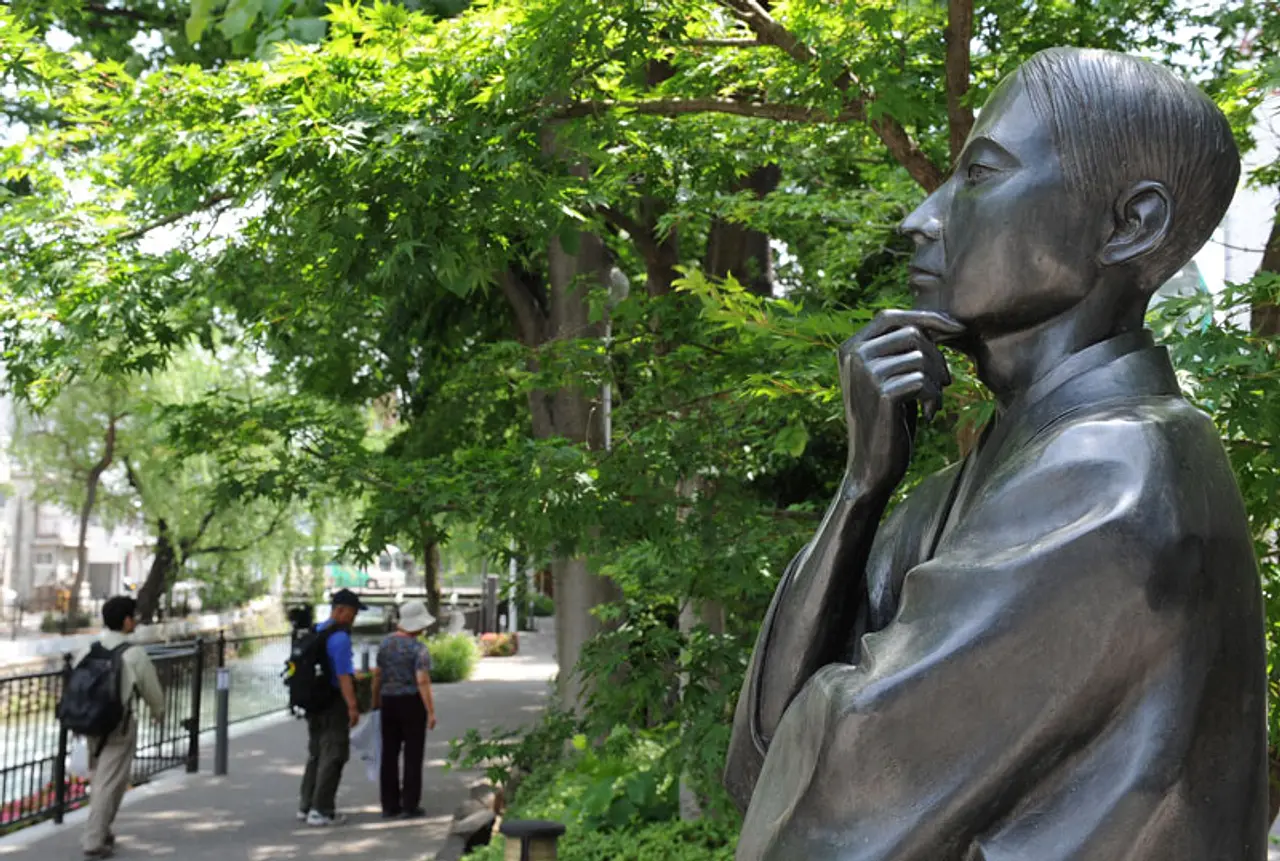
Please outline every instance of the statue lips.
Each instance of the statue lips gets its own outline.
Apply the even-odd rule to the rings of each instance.
[[[908,284],[915,298],[914,307],[919,310],[928,310],[941,313],[946,304],[942,302],[941,294],[944,283],[943,275],[936,270],[913,263],[909,267]],[[924,332],[932,343],[938,344],[961,337],[963,333],[947,333],[929,329]]]
[[[912,264],[909,268],[909,274],[908,283],[913,289],[934,288],[941,285],[942,278],[940,273]]]

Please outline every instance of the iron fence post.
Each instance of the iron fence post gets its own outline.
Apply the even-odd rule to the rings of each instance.
[[[226,667],[227,640],[225,634],[225,629],[220,629],[218,636],[218,660],[217,667],[220,669]]]
[[[199,742],[202,696],[205,663],[204,646],[203,638],[196,638],[195,662],[191,703],[192,709],[189,725],[189,739],[186,769],[188,773],[197,773],[199,769]]]
[[[65,725],[59,721],[58,740],[58,750],[53,769],[53,775],[55,787],[55,799],[54,822],[59,825],[63,824],[68,794],[66,767],[66,761],[68,753],[68,731]],[[72,657],[71,653],[65,653],[63,663],[61,696],[65,693],[72,670]]]
[[[229,669],[221,668],[217,671],[216,692],[215,756],[214,775],[223,776],[228,773],[229,747],[229,708],[231,679]]]

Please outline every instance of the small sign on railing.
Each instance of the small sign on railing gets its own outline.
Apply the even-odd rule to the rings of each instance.
[[[217,670],[216,683],[216,689],[219,691],[229,691],[230,687],[231,677],[230,670],[226,668],[221,668]]]

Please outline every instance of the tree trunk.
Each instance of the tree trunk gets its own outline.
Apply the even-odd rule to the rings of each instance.
[[[974,114],[972,108],[963,103],[970,86],[971,70],[970,46],[972,40],[974,15],[973,0],[948,0],[948,23],[944,33],[946,45],[946,89],[949,129],[949,145],[952,164],[958,159],[974,124]]]
[[[433,617],[439,618],[440,608],[440,571],[441,561],[439,544],[431,541],[424,552],[423,571],[424,588],[427,597],[426,602],[430,612]]]
[[[151,567],[145,580],[138,593],[137,621],[141,624],[149,624],[154,621],[160,598],[177,566],[176,550],[172,542],[168,524],[162,517],[157,520],[157,535],[154,555]]]
[[[603,629],[602,623],[591,613],[595,607],[619,599],[620,592],[612,581],[594,574],[583,557],[554,559],[552,566],[554,576],[557,625],[557,652],[560,669],[559,692],[565,708],[581,713],[588,693],[576,669],[585,644]],[[548,255],[550,291],[549,318],[551,338],[556,340],[603,336],[601,323],[591,323],[587,299],[588,291],[596,285],[608,285],[612,268],[604,245],[598,236],[583,233],[576,254],[568,254],[557,237],[552,240]],[[593,448],[603,448],[604,436],[600,412],[595,406],[596,393],[565,388],[553,393],[546,411],[551,425],[538,436],[560,436]]]
[[[686,639],[699,627],[705,627],[713,634],[722,636],[726,628],[725,609],[719,602],[707,601],[686,597],[681,607],[678,622],[680,633]],[[678,800],[681,819],[690,821],[702,818],[706,800],[699,796],[685,774],[681,774],[678,789]],[[679,479],[676,486],[677,495],[691,504],[695,502],[698,495],[706,490],[706,481],[700,477]],[[686,670],[679,673],[679,692],[682,700],[691,678]],[[677,512],[677,521],[683,526],[690,512],[690,505],[682,505]]]
[[[90,470],[86,479],[86,495],[80,511],[77,556],[77,569],[68,602],[67,617],[73,621],[79,614],[80,593],[87,574],[88,563],[87,554],[87,531],[96,501],[96,497],[102,474],[110,467],[114,460],[118,417],[113,415],[109,420],[104,439],[104,449],[101,457]]]
[[[603,241],[595,234],[584,232],[577,237],[577,248],[571,253],[557,236],[550,241],[547,258],[548,275],[545,296],[536,287],[530,274],[509,269],[500,279],[503,292],[512,308],[522,341],[531,348],[562,340],[604,337],[603,324],[591,321],[588,294],[593,287],[609,286],[613,267]],[[611,580],[593,575],[583,557],[563,557],[552,561],[557,624],[557,654],[559,666],[559,695],[565,708],[580,713],[587,694],[575,671],[585,643],[603,628],[590,610],[621,595]],[[597,392],[568,387],[553,392],[535,391],[528,395],[533,433],[537,439],[563,438],[593,448],[603,448],[604,437]],[[555,140],[550,134],[543,140],[548,153],[555,153]],[[588,170],[578,165],[570,171],[585,178]]]
[[[753,294],[767,297],[772,295],[774,275],[769,237],[763,232],[717,218],[713,221],[709,235],[704,266],[708,273],[721,279],[730,274]],[[780,181],[780,169],[775,165],[768,165],[757,169],[733,187],[732,192],[752,191],[760,200],[776,189]]]
[[[1251,308],[1251,327],[1254,334],[1261,336],[1274,336],[1280,334],[1280,305],[1273,303],[1258,303]],[[1278,206],[1259,269],[1259,273],[1280,273],[1280,208]]]

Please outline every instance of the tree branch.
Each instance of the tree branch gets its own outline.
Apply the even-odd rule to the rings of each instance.
[[[619,230],[626,232],[644,256],[657,251],[657,244],[654,238],[643,224],[624,212],[613,207],[605,206],[597,210],[607,222]]]
[[[886,114],[868,122],[893,156],[925,190],[931,192],[940,186],[945,178],[944,172],[925,155],[898,120]],[[817,54],[779,22],[756,0],[714,0],[717,4],[728,10],[745,23],[761,41],[780,48],[800,64],[812,66],[816,64]],[[856,76],[846,69],[832,84],[847,95],[847,108],[842,114],[856,120],[867,119],[867,105],[873,99],[862,90]]]
[[[201,521],[194,536],[188,539],[179,539],[178,548],[181,552],[182,562],[201,551],[194,549],[203,537],[212,521],[218,513],[218,506],[215,504],[208,509]]]
[[[781,24],[756,0],[715,0],[718,4],[727,9],[750,27],[763,43],[780,48],[802,64],[810,64],[816,60],[816,54]]]
[[[509,267],[504,269],[499,278],[501,288],[515,317],[522,342],[529,347],[537,347],[545,341],[546,317],[533,294],[514,271]]]
[[[679,41],[674,44],[680,47],[709,48],[737,48],[746,49],[764,47],[769,47],[768,43],[752,38],[698,38]]]
[[[973,32],[973,0],[948,0],[948,24],[945,31],[946,53],[945,63],[950,155],[953,164],[958,158],[974,124],[973,110],[963,102],[969,89],[971,74],[971,62],[970,49]]]
[[[186,218],[206,211],[220,204],[232,200],[232,195],[224,193],[219,193],[210,196],[189,210],[171,214],[148,224],[139,227],[110,237],[117,242],[123,242],[141,238],[152,231],[171,225]]]
[[[710,98],[698,98],[686,99],[673,98],[624,102],[603,100],[577,102],[566,105],[555,114],[555,119],[568,119],[602,115],[612,110],[624,110],[639,114],[672,117],[703,113],[717,113],[787,122],[812,123],[839,123],[864,120],[865,116],[859,108],[851,107],[834,116],[828,112],[801,105],[753,102]]]
[[[264,532],[240,546],[226,545],[215,545],[203,548],[193,546],[188,552],[184,554],[184,559],[200,555],[219,554],[226,555],[244,552],[270,537],[279,527],[283,521],[288,505],[281,505],[271,523]]]

